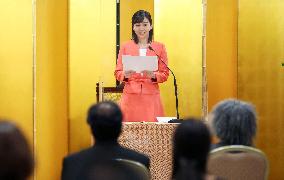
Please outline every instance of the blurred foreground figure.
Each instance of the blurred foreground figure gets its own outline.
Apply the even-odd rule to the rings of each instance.
[[[0,120],[0,180],[26,180],[32,174],[34,165],[32,154],[30,148],[26,139],[20,129],[18,129],[16,125],[10,122]]]
[[[205,124],[200,120],[190,118],[192,119],[187,119],[182,122],[177,128],[174,134],[173,141],[173,173],[172,178],[175,180],[200,180],[219,179],[211,175],[208,175],[206,166],[209,153],[210,149],[210,141],[211,139],[209,130]]]

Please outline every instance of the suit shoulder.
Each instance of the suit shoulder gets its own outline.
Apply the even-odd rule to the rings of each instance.
[[[145,154],[138,152],[127,148],[123,148],[127,151],[128,151],[128,153],[139,156],[143,157],[148,158]]]
[[[148,164],[150,161],[149,157],[146,155],[141,153],[127,148],[123,148],[124,151],[129,157],[134,159],[135,160],[140,160],[144,163],[142,164]]]
[[[165,45],[162,43],[155,41],[154,40],[151,44],[152,47],[156,50],[165,50]]]
[[[134,45],[135,45],[134,41],[130,40],[129,41],[123,42],[121,46],[122,48],[126,47],[130,47]]]
[[[157,41],[153,41],[151,44],[152,46],[156,46],[161,47],[166,46],[162,43]]]
[[[123,148],[124,151],[127,156],[125,158],[132,160],[137,161],[143,164],[148,168],[150,167],[150,158],[146,155],[141,153],[127,148]]]
[[[82,159],[90,155],[88,154],[91,154],[92,148],[89,148],[85,149],[75,153],[73,153],[65,157],[64,160],[69,161],[74,161]]]

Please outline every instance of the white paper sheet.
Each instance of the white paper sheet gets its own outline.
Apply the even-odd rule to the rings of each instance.
[[[176,117],[156,117],[158,122],[161,123],[169,123],[167,122],[173,119],[176,119]]]
[[[134,71],[138,73],[139,73],[145,70],[151,71],[155,71],[158,70],[158,61],[157,56],[134,56],[124,55],[122,56],[123,70],[126,71],[132,70]]]

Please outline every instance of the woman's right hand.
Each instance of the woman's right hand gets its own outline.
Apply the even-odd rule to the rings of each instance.
[[[135,71],[131,70],[127,71],[124,71],[124,76],[125,78],[129,78],[131,75],[135,73]]]

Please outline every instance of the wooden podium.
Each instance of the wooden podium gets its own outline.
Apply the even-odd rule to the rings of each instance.
[[[173,133],[178,124],[170,123],[154,123],[148,122],[146,123],[139,122],[135,123],[123,123],[122,133],[119,139],[119,143],[123,146],[137,151],[145,154],[149,156],[151,163],[150,167],[151,175],[151,179],[156,180],[167,180],[171,179],[172,167],[172,139]]]

